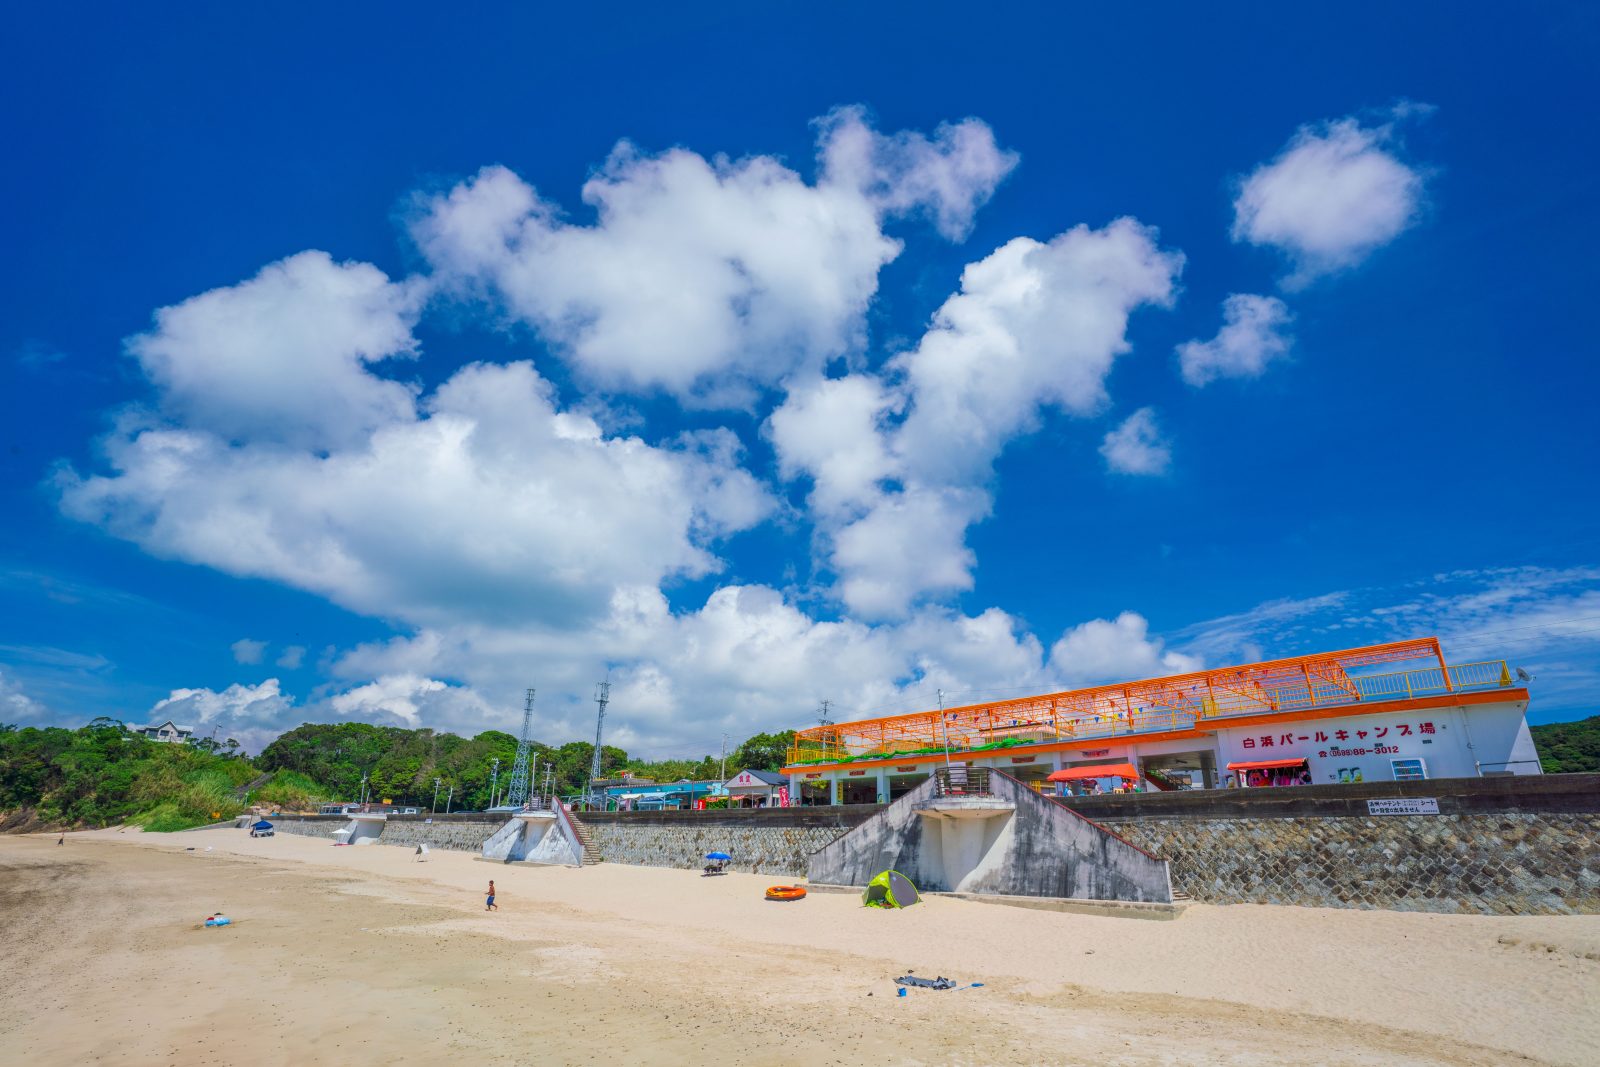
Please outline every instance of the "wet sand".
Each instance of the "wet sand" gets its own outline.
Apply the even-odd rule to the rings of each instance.
[[[789,905],[761,899],[769,878],[602,865],[581,870],[488,864],[461,853],[434,852],[420,865],[406,848],[348,847],[287,835],[257,841],[228,828],[162,836],[108,831],[67,836],[0,837],[0,1064],[704,1063],[813,1064],[1596,1064],[1600,1043],[1600,916],[1509,918],[1245,906],[1191,908],[1173,922],[1050,913],[936,898],[900,913],[862,909],[855,897],[819,894]],[[985,986],[897,997],[892,977],[909,970]],[[217,909],[235,918],[234,927],[206,931],[199,921]],[[486,915],[481,893],[493,876],[502,910]]]

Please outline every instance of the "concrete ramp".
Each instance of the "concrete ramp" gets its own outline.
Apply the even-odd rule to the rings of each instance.
[[[863,887],[876,873],[889,867],[902,872],[924,891],[1171,904],[1172,896],[1168,864],[1003,773],[966,767],[963,776],[941,771],[867,821],[810,857],[808,872],[811,882]]]
[[[576,866],[581,865],[582,849],[565,820],[552,810],[515,813],[507,823],[487,839],[482,847],[482,857],[496,861]]]
[[[343,837],[345,843],[351,845],[370,845],[378,843],[386,822],[386,815],[360,814],[354,816],[340,832],[336,833],[335,837]]]

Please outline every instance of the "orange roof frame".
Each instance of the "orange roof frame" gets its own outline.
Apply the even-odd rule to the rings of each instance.
[[[1100,731],[1107,722],[1154,724],[1170,716],[1174,726],[1191,724],[1195,718],[1273,713],[1291,709],[1358,702],[1377,693],[1363,693],[1362,676],[1350,672],[1374,665],[1429,660],[1437,662],[1437,688],[1453,691],[1452,677],[1436,636],[1116,684],[820,726],[797,731],[790,753],[790,764],[879,752],[887,756],[945,743],[954,751],[997,739],[1072,740],[1080,726]]]

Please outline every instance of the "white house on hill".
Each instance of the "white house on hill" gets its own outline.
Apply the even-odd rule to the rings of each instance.
[[[132,732],[156,741],[177,743],[189,741],[193,736],[193,728],[175,724],[171,719],[160,723],[143,726],[130,725],[126,728]]]

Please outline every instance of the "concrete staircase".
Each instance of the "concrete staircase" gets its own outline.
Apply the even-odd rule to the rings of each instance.
[[[1180,791],[1187,786],[1181,783],[1159,770],[1145,769],[1142,776],[1160,791]]]
[[[242,803],[247,799],[249,794],[267,784],[273,776],[273,772],[267,772],[234,790],[235,799]]]
[[[580,845],[582,850],[581,859],[581,865],[595,865],[602,862],[602,857],[598,849],[593,843],[589,829],[569,808],[564,808],[563,813]]]

